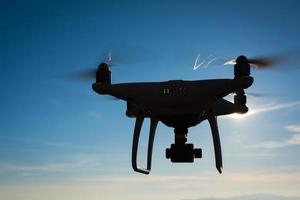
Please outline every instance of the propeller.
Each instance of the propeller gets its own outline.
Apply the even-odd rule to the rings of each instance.
[[[111,50],[108,50],[108,52],[107,56],[102,63],[99,64],[97,68],[92,68],[80,70],[64,76],[63,79],[65,79],[71,81],[76,81],[95,80],[96,76],[97,69],[102,65],[105,64],[111,67],[116,65],[112,63],[112,55]]]
[[[73,81],[84,80],[88,80],[95,79],[95,77],[97,69],[87,69],[83,70],[80,71],[76,72],[75,72],[64,77],[65,79]]]
[[[251,58],[248,58],[247,61],[250,65],[251,66],[257,69],[262,69],[278,67],[281,64],[285,64],[295,60],[299,55],[299,51],[298,51],[292,50],[294,51],[290,51],[272,55],[255,57]],[[223,64],[226,65],[232,65],[236,64],[236,59],[229,59]]]
[[[150,53],[146,53],[149,51],[138,51],[137,48],[131,47],[129,46],[125,48],[129,49],[125,52],[124,53],[123,51],[121,56],[119,48],[115,48],[118,50],[112,51],[112,49],[108,49],[105,56],[100,56],[100,57],[102,61],[95,70],[95,68],[88,68],[84,69],[65,75],[63,78],[70,81],[91,80],[95,80],[96,76],[97,69],[102,65],[105,64],[109,66],[109,68],[114,67],[127,65],[125,66],[137,64],[142,61],[144,62],[152,59],[152,54]],[[112,52],[115,54],[113,54],[114,60],[112,58]]]
[[[264,93],[250,92],[245,92],[246,95],[249,96],[253,97],[258,98],[264,97],[272,95],[273,94]],[[235,95],[235,93],[231,93],[230,95]]]
[[[262,69],[272,67],[277,64],[278,64],[285,60],[284,59],[279,57],[272,57],[274,58],[268,57],[256,57],[258,58],[254,58],[248,59],[248,63],[251,64],[249,65],[258,69]],[[223,64],[226,65],[235,65],[236,63],[236,59],[230,59]]]
[[[270,96],[271,94],[266,93],[262,93],[250,92],[246,92],[246,95],[259,98],[262,97]]]

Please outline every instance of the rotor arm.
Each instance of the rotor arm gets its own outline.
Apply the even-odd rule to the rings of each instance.
[[[139,172],[145,174],[149,174],[151,170],[151,163],[152,159],[153,145],[155,134],[156,129],[158,122],[156,119],[151,118],[150,123],[150,129],[148,145],[147,160],[147,167],[146,169],[138,166],[137,161],[137,156],[139,139],[142,126],[143,122],[145,117],[142,115],[138,115],[136,119],[133,138],[132,153],[132,166],[134,170],[134,171]]]
[[[214,145],[215,161],[216,167],[220,174],[221,172],[222,174],[222,155],[220,139],[219,134],[217,122],[217,118],[212,111],[208,115],[208,119],[212,133],[212,136]]]
[[[224,115],[228,115],[236,112],[236,106],[232,103],[224,99],[219,99],[219,100],[215,102],[213,109],[216,116]]]
[[[227,115],[235,113],[243,114],[247,112],[248,112],[248,107],[245,105],[241,104],[233,103],[224,99],[218,99],[220,100],[216,101],[213,108],[215,116]]]

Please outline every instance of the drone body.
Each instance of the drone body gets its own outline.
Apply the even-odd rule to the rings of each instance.
[[[96,74],[96,82],[92,86],[94,91],[102,95],[110,95],[127,102],[127,108],[126,115],[132,118],[136,118],[133,140],[132,151],[132,166],[135,171],[146,174],[150,174],[153,144],[156,128],[159,121],[169,127],[174,128],[175,138],[175,143],[171,145],[171,148],[166,149],[166,157],[171,159],[172,162],[193,162],[195,158],[202,158],[202,153],[201,149],[194,149],[193,144],[186,144],[187,138],[188,128],[195,126],[205,120],[208,120],[211,128],[213,138],[216,166],[217,170],[222,173],[222,155],[217,120],[217,116],[235,113],[245,113],[249,110],[246,105],[246,97],[244,90],[252,85],[253,79],[250,75],[250,66],[246,57],[241,56],[236,60],[235,69],[235,75],[234,79],[218,79],[190,81],[174,80],[163,82],[128,83],[114,84],[111,83],[111,73],[109,69],[109,65],[105,63],[100,64]],[[137,165],[137,156],[139,137],[144,118],[150,118],[150,129],[148,146],[147,167],[143,169]],[[222,98],[235,92],[234,103],[228,101]]]

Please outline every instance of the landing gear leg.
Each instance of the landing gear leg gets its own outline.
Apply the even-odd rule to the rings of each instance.
[[[213,111],[210,111],[208,115],[208,120],[211,128],[213,141],[214,144],[215,160],[216,167],[220,174],[221,172],[222,174],[222,155],[220,139],[219,134],[217,121],[217,117],[215,116]]]
[[[139,172],[145,174],[149,174],[151,170],[152,153],[153,149],[153,145],[155,134],[156,129],[158,122],[158,120],[153,118],[150,119],[150,128],[148,145],[147,160],[147,167],[146,169],[138,166],[137,161],[137,156],[139,139],[142,126],[144,120],[144,116],[140,115],[138,117],[137,115],[135,126],[133,138],[132,153],[132,166],[134,170],[134,171]]]

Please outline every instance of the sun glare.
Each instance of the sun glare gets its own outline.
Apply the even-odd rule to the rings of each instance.
[[[247,114],[237,114],[235,113],[228,116],[232,119],[236,119],[241,120],[247,117]]]

